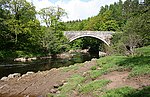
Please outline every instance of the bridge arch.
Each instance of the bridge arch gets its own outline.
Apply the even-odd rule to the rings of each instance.
[[[105,42],[105,39],[102,38],[97,36],[91,35],[79,35],[81,36],[72,37],[74,38],[70,39],[70,43],[71,42],[77,39],[85,37],[90,37],[98,39],[102,41],[108,46],[109,46],[109,44],[106,40]]]
[[[84,37],[89,37],[87,36],[91,37],[96,38],[102,41],[107,45],[109,46],[110,44],[110,40],[112,36],[112,34],[115,32],[111,31],[64,31],[64,35],[68,38],[70,42],[79,38]]]

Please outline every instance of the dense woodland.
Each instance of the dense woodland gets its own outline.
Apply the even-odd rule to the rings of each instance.
[[[34,56],[53,55],[67,51],[73,49],[79,48],[81,49],[90,47],[99,48],[99,50],[103,50],[108,52],[111,54],[134,54],[134,49],[138,47],[147,46],[145,45],[150,45],[150,0],[145,0],[145,3],[140,3],[139,0],[127,0],[124,2],[120,1],[113,4],[102,6],[99,10],[100,10],[97,16],[91,17],[85,20],[78,20],[74,21],[62,22],[62,17],[67,16],[65,10],[59,7],[52,7],[44,8],[37,12],[34,5],[30,3],[25,0],[0,0],[0,58],[2,59],[6,58],[21,57],[30,57]],[[90,38],[89,37],[85,38],[78,39],[71,43],[70,44],[64,35],[63,37],[63,31],[67,30],[66,31],[70,30],[81,31],[79,30],[102,31],[115,31],[114,38],[113,36],[111,47],[106,46],[100,41],[96,39]],[[35,17],[37,16],[41,18],[41,22]],[[45,23],[45,26],[41,25],[41,24]]]

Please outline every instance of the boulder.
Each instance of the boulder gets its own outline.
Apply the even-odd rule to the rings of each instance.
[[[27,61],[31,61],[36,60],[38,59],[35,57],[31,58],[27,58]]]
[[[31,71],[29,72],[27,72],[26,75],[30,75],[35,73]]]
[[[35,73],[31,71],[30,72],[26,72],[28,73],[22,75],[22,77],[24,77]]]
[[[8,77],[2,77],[1,80],[3,81],[7,81],[8,79]]]
[[[60,94],[60,91],[57,91],[56,94]]]
[[[19,73],[15,73],[13,74],[9,74],[8,76],[9,80],[11,78],[17,78],[21,76],[21,74]]]
[[[26,62],[26,58],[15,58],[14,61],[21,62]]]
[[[57,88],[59,87],[59,84],[56,84],[52,87]]]
[[[54,71],[59,70],[57,68],[53,68],[49,71]]]
[[[20,77],[24,77],[28,75],[24,74]]]
[[[57,88],[58,88],[64,85],[62,84],[64,83],[60,83],[56,84],[52,87]]]
[[[99,52],[99,56],[106,56],[108,54],[104,52]]]
[[[93,61],[98,60],[96,58],[92,58],[91,61]]]
[[[58,90],[56,89],[52,89],[51,88],[50,93],[57,93]]]

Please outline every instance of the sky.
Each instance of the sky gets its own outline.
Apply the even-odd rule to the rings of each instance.
[[[67,17],[64,17],[63,20],[64,21],[76,20],[81,19],[79,20],[86,19],[89,17],[90,17],[94,16],[98,14],[101,6],[105,6],[107,3],[107,5],[112,4],[115,2],[117,2],[120,0],[28,0],[26,1],[33,2],[34,6],[36,6],[36,10],[38,11],[42,8],[48,7],[51,6],[58,6],[64,9],[65,9],[65,10],[67,13],[68,14]]]

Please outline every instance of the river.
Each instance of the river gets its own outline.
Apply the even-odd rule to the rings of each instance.
[[[35,72],[49,70],[53,68],[57,68],[67,66],[72,65],[76,63],[83,63],[83,62],[91,60],[91,59],[96,56],[94,56],[90,54],[77,53],[70,59],[62,59],[58,58],[52,59],[41,59],[30,62],[16,62],[8,60],[6,61],[0,62],[0,78],[2,78],[4,76],[8,76],[9,74],[18,73],[24,74],[29,71],[31,71]]]

